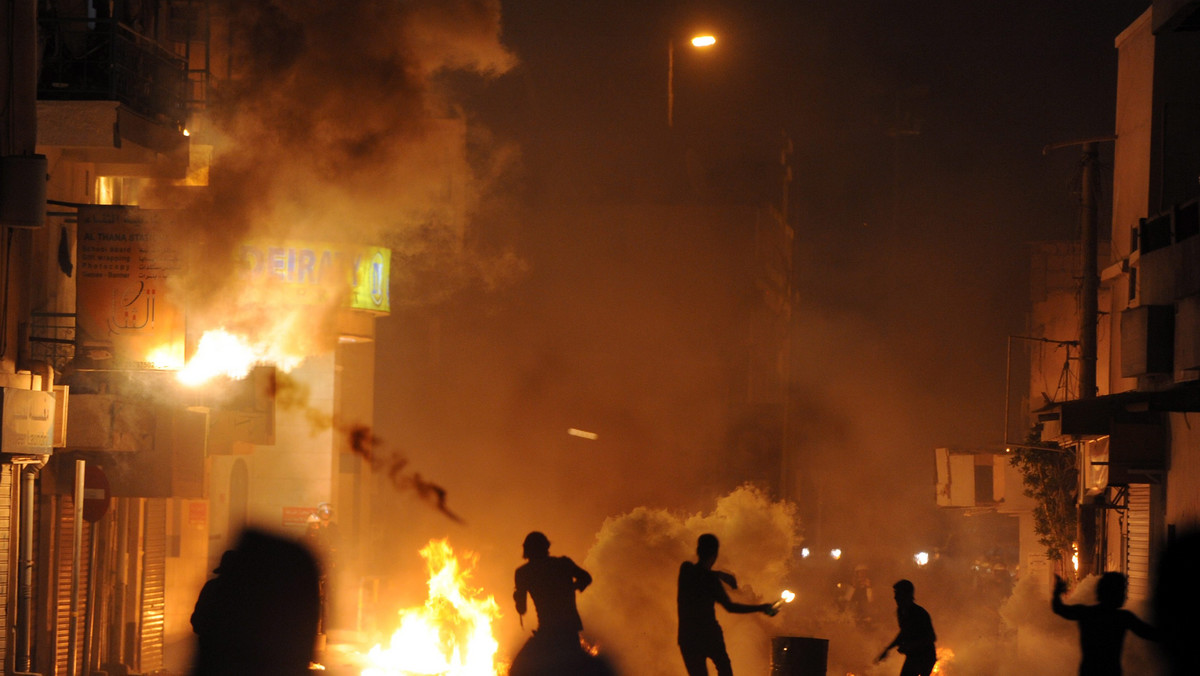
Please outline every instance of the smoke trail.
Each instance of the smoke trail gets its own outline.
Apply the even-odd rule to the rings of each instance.
[[[309,404],[310,390],[307,385],[285,374],[276,372],[271,384],[271,393],[281,411],[299,411],[314,432],[333,430],[345,439],[350,452],[363,459],[374,473],[386,478],[393,488],[400,492],[413,491],[418,498],[457,523],[463,523],[463,519],[449,508],[447,501],[447,491],[439,484],[429,480],[410,467],[408,458],[399,450],[386,448],[381,440],[370,427],[361,424],[336,421],[330,414]]]

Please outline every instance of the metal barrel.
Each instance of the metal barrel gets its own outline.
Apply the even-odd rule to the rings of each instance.
[[[780,636],[772,638],[771,676],[826,676],[828,648],[828,639],[804,637]]]

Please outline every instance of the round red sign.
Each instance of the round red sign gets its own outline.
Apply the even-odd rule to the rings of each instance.
[[[108,480],[100,466],[88,465],[85,470],[82,509],[83,519],[89,522],[96,522],[107,512],[110,502],[110,493]]]

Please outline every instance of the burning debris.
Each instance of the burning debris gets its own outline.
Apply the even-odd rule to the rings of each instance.
[[[433,540],[420,551],[429,571],[428,598],[423,606],[401,610],[399,624],[386,646],[376,645],[366,656],[362,676],[413,676],[434,674],[452,676],[499,676],[506,673],[506,665],[496,660],[498,645],[491,626],[501,615],[495,599],[468,585],[476,558],[464,553],[461,564],[447,540]]]

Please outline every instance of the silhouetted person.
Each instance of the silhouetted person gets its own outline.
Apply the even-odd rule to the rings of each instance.
[[[1190,676],[1200,673],[1200,651],[1196,644],[1196,637],[1200,636],[1200,578],[1196,575],[1200,567],[1200,530],[1191,530],[1171,540],[1164,552],[1158,568],[1152,604],[1156,629],[1159,634],[1161,651],[1167,662],[1169,676]]]
[[[582,623],[576,605],[575,591],[583,591],[593,582],[590,574],[565,556],[553,557],[549,555],[550,542],[543,533],[535,531],[528,534],[523,543],[523,556],[528,562],[516,569],[514,599],[517,611],[523,617],[527,609],[527,598],[532,596],[538,619],[538,627],[535,633],[543,640],[566,645],[578,645]]]
[[[872,622],[871,609],[873,602],[873,593],[867,567],[863,564],[855,567],[852,583],[845,593],[845,598],[850,612],[859,628],[869,628]]]
[[[876,662],[883,661],[894,646],[906,658],[901,670],[900,676],[930,676],[937,659],[935,646],[936,636],[929,613],[922,607],[915,603],[915,588],[912,582],[902,578],[893,585],[894,597],[897,607],[898,634],[877,658]]]
[[[302,676],[308,674],[316,640],[319,609],[318,583],[319,569],[314,556],[301,544],[259,531],[247,530],[242,535],[228,563],[223,555],[219,576],[220,582],[199,598],[193,620],[200,639],[192,671],[193,676]],[[220,627],[215,633],[206,633],[209,627]]]
[[[528,562],[516,569],[514,599],[516,608],[522,619],[527,610],[527,601],[531,596],[537,613],[538,625],[533,636],[515,657],[511,670],[512,676],[596,673],[607,673],[582,650],[580,638],[582,622],[576,606],[576,591],[584,591],[592,582],[591,575],[566,556],[549,556],[550,541],[543,533],[535,531],[528,534],[523,543],[523,556]]]
[[[199,594],[190,619],[190,623],[197,638],[197,656],[192,672],[196,674],[209,674],[222,673],[226,668],[220,661],[226,655],[231,637],[222,635],[228,629],[228,625],[222,621],[225,608],[230,602],[228,589],[230,579],[234,576],[235,561],[237,555],[234,550],[227,550],[222,555],[219,565],[212,571],[216,576],[206,581]]]
[[[716,619],[715,605],[719,604],[731,613],[743,614],[759,612],[773,616],[778,610],[771,604],[741,604],[731,600],[722,584],[728,584],[733,590],[737,588],[736,578],[727,572],[712,570],[719,553],[719,541],[715,535],[707,533],[699,536],[696,551],[698,562],[685,561],[680,565],[677,593],[678,623],[678,643],[688,676],[707,676],[707,660],[712,660],[719,676],[732,676],[732,668],[725,644],[722,630]]]
[[[328,600],[330,593],[330,577],[334,574],[337,561],[337,554],[340,538],[337,524],[333,522],[333,509],[329,502],[323,502],[318,505],[317,510],[308,517],[306,523],[305,540],[313,553],[317,556],[320,567],[319,589],[321,610],[319,620],[318,633],[325,634],[328,626]]]
[[[1117,572],[1109,572],[1102,575],[1096,586],[1097,605],[1069,605],[1063,603],[1061,597],[1067,587],[1066,582],[1056,574],[1052,602],[1052,611],[1061,617],[1078,622],[1082,655],[1079,670],[1080,676],[1120,676],[1122,672],[1121,663],[1121,653],[1126,632],[1131,631],[1140,637],[1153,640],[1157,635],[1153,628],[1130,611],[1122,608],[1127,598],[1127,580],[1124,574]]]

